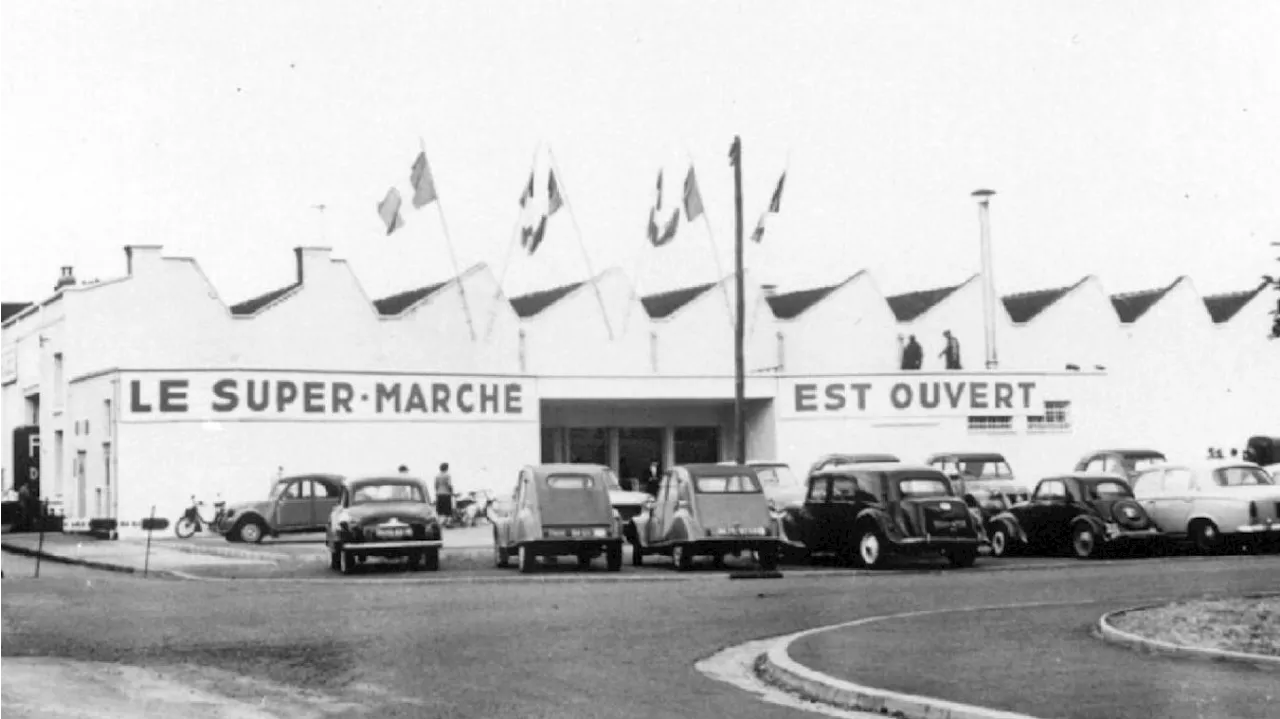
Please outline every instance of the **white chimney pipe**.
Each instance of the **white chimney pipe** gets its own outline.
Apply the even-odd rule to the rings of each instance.
[[[987,369],[998,369],[998,362],[995,313],[996,312],[996,302],[990,234],[989,217],[989,198],[996,193],[988,189],[980,189],[971,194],[978,199],[981,234],[981,259],[982,267],[984,320]]]

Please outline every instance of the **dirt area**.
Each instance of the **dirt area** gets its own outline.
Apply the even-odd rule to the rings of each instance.
[[[1120,629],[1143,637],[1178,645],[1280,657],[1280,597],[1264,598],[1185,602],[1123,614],[1113,619],[1113,625]]]

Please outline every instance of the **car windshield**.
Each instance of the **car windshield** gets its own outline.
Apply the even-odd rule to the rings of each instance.
[[[547,477],[546,482],[551,489],[559,489],[576,490],[589,489],[595,486],[595,482],[594,478],[588,475],[578,474],[558,474]]]
[[[1117,481],[1100,481],[1086,484],[1088,495],[1091,500],[1109,500],[1123,498],[1129,498],[1133,496],[1129,487],[1124,483]]]
[[[758,493],[762,491],[760,484],[754,476],[742,474],[743,475],[713,476],[699,476],[694,478],[697,493],[725,494],[730,493]]]
[[[1215,482],[1220,486],[1232,487],[1237,486],[1270,486],[1275,484],[1272,478],[1261,467],[1229,467],[1216,470],[1213,474]]]
[[[767,487],[794,487],[799,485],[798,480],[788,465],[756,466],[756,473],[761,484]]]
[[[945,481],[935,478],[910,478],[900,480],[898,484],[900,494],[905,498],[941,496],[952,496],[949,486]]]
[[[279,499],[292,481],[293,480],[280,480],[272,488],[269,495],[269,499],[273,501]]]
[[[1005,460],[966,459],[962,458],[954,462],[945,463],[945,471],[961,475],[965,480],[1014,480],[1013,472]]]
[[[617,475],[612,469],[606,468],[603,472],[606,485],[609,490],[614,491],[621,491],[622,489]]]
[[[360,484],[353,488],[351,496],[351,505],[381,502],[425,502],[422,488],[418,483],[402,481],[375,483]]]
[[[1130,457],[1124,458],[1124,465],[1129,472],[1140,472],[1167,461],[1163,455],[1156,455],[1154,456]]]

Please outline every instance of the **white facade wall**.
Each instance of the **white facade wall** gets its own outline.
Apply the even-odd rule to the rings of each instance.
[[[946,345],[942,332],[950,330],[960,343],[961,365],[966,371],[985,368],[985,333],[983,315],[983,294],[981,278],[975,275],[926,312],[910,321],[900,323],[898,331],[905,336],[914,334],[923,349],[922,372],[945,369],[945,360],[941,355]],[[1002,304],[995,311],[997,337],[997,348],[1010,337],[1013,326]],[[893,341],[896,351],[896,337]]]
[[[825,374],[845,372],[888,372],[898,370],[901,361],[897,343],[898,323],[884,295],[866,272],[857,274],[795,318],[777,321],[778,331],[783,334],[783,372],[790,374]]]
[[[1027,322],[1016,324],[999,336],[999,358],[1002,366],[1031,370],[1061,371],[1070,363],[1088,371],[1099,365],[1110,368],[1122,347],[1123,337],[1118,317],[1110,298],[1097,278],[1090,276]]]
[[[586,376],[610,375],[621,376],[643,376],[651,373],[650,323],[644,308],[625,275],[620,270],[612,269],[583,284],[542,311],[520,323],[524,336],[525,371],[533,375]]]
[[[657,340],[657,376],[734,376],[734,325],[731,312],[737,294],[734,279],[728,278],[695,298],[666,318],[650,321]],[[749,376],[772,372],[778,363],[776,322],[761,288],[748,278],[744,283],[744,341],[745,369]],[[725,292],[730,300],[726,304]]]

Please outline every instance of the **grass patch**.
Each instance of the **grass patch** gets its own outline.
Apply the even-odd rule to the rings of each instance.
[[[1280,597],[1183,602],[1125,613],[1111,619],[1116,628],[1147,638],[1184,646],[1280,657]]]

